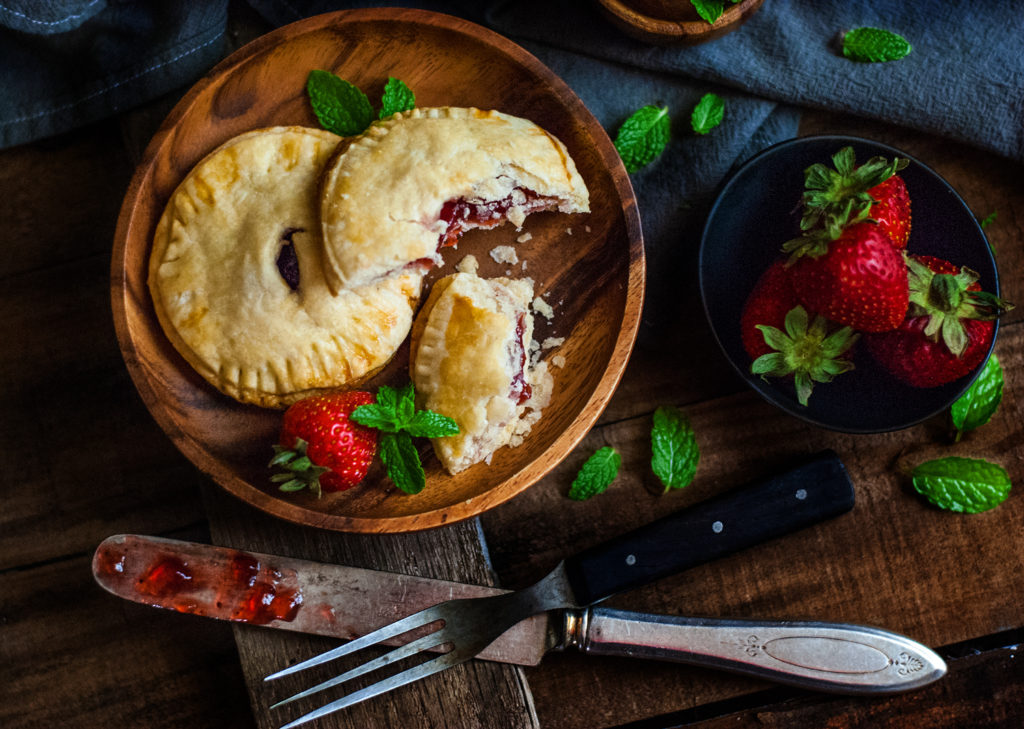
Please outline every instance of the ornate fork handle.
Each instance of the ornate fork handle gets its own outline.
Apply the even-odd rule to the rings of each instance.
[[[850,694],[887,694],[918,688],[943,676],[947,668],[942,658],[925,646],[902,635],[867,626],[809,621],[763,621],[691,618],[654,615],[641,615],[601,607],[583,611],[566,611],[566,643],[587,653],[660,659],[744,673],[803,688]]]

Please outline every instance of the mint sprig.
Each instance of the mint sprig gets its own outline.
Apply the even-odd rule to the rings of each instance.
[[[614,144],[622,159],[628,172],[634,173],[657,158],[664,151],[670,136],[670,120],[667,107],[658,107],[648,105],[641,108],[632,113],[619,128]]]
[[[621,464],[621,456],[610,445],[601,448],[591,455],[581,468],[572,484],[568,493],[569,498],[576,500],[585,500],[604,492],[616,477]]]
[[[709,92],[702,97],[691,113],[691,125],[695,133],[702,135],[706,134],[721,123],[724,117],[724,101],[717,95]]]
[[[375,403],[361,406],[352,411],[350,419],[362,425],[380,430],[379,451],[388,476],[399,489],[408,494],[418,494],[425,486],[425,475],[418,452],[412,440],[413,437],[436,438],[459,434],[459,427],[453,419],[430,410],[417,410],[415,404],[415,389],[411,382],[398,389],[383,384],[378,390]]]
[[[663,406],[656,409],[653,416],[653,424],[651,433],[652,451],[651,468],[664,487],[663,493],[688,486],[693,480],[696,474],[700,453],[693,429],[687,417],[677,407]]]
[[[307,93],[314,113],[323,128],[340,136],[354,136],[362,133],[373,120],[373,113],[369,100],[359,88],[332,73],[321,70],[312,70],[307,79]]]
[[[984,460],[959,457],[946,457],[919,464],[912,473],[912,480],[915,490],[937,507],[955,512],[978,513],[995,508],[1009,496],[1011,482],[1007,473],[1001,466]]]
[[[956,429],[956,440],[959,441],[964,433],[987,423],[996,412],[1002,399],[1004,380],[1003,371],[996,355],[992,354],[979,375],[968,390],[951,406],[950,414],[953,424]]]
[[[402,81],[393,77],[389,77],[384,89],[381,102],[381,108],[379,114],[379,119],[383,120],[395,114],[413,109],[415,105],[415,96],[409,87]]]
[[[323,128],[340,136],[355,136],[365,131],[374,120],[373,110],[366,94],[355,85],[327,71],[314,69],[308,76],[306,87],[312,110]],[[401,80],[389,77],[382,96],[379,119],[385,119],[396,113],[412,109],[415,105],[415,96],[409,87]]]
[[[860,27],[848,31],[843,35],[842,46],[843,55],[848,59],[860,62],[871,63],[884,62],[901,59],[911,52],[912,46],[905,38],[898,34],[887,30],[871,27]]]

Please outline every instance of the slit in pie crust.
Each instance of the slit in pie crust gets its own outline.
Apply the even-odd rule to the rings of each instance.
[[[157,316],[170,341],[191,366],[220,391],[242,402],[278,409],[323,390],[355,385],[373,375],[389,361],[409,333],[425,269],[414,265],[362,287],[331,292],[325,280],[318,212],[318,179],[341,138],[326,131],[301,127],[273,127],[245,133],[228,141],[197,164],[172,195],[157,226],[149,267],[149,284]]]
[[[530,363],[529,348],[534,326],[529,306],[534,297],[532,282],[528,279],[484,278],[462,271],[437,280],[413,327],[409,370],[417,393],[418,406],[452,417],[461,429],[458,435],[433,439],[434,452],[449,473],[455,474],[479,462],[489,463],[495,451],[504,446],[517,446],[539,418],[551,395],[552,379],[545,362]]]
[[[589,192],[563,142],[532,122],[496,111],[447,107],[414,109],[372,124],[366,132],[338,153],[324,174],[321,213],[327,282],[334,291],[371,282],[414,261],[439,261],[438,249],[455,243],[462,232],[475,227],[492,227],[508,220],[519,228],[528,213],[551,209],[572,213],[589,212]]]

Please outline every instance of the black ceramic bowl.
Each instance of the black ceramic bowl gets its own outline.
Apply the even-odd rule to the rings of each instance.
[[[831,166],[831,156],[844,146],[852,146],[859,164],[876,155],[908,158],[911,162],[901,173],[911,197],[912,225],[907,252],[932,255],[978,271],[982,289],[998,295],[998,274],[987,240],[974,215],[953,188],[930,168],[900,150],[862,138],[842,136],[812,136],[785,141],[763,151],[745,163],[725,181],[711,209],[701,238],[699,268],[701,294],[708,321],[727,357],[743,379],[762,396],[790,414],[822,427],[843,432],[862,433],[891,431],[909,427],[945,410],[967,389],[980,370],[944,386],[922,389],[904,385],[882,370],[860,342],[855,347],[855,370],[836,377],[832,383],[816,384],[807,407],[798,404],[793,386],[787,380],[765,380],[749,373],[750,361],[742,345],[739,324],[743,304],[761,273],[780,256],[782,243],[799,235],[799,201],[804,188],[804,169],[817,161]]]

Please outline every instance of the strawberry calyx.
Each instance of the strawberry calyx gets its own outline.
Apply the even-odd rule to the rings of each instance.
[[[962,356],[969,343],[969,337],[963,323],[964,319],[993,320],[1012,309],[1013,305],[988,292],[977,290],[979,274],[964,266],[956,273],[935,272],[929,266],[913,257],[907,257],[909,292],[908,317],[920,317],[929,319],[922,333],[934,342],[941,339],[951,353],[958,357]]]
[[[851,360],[844,356],[860,336],[847,326],[831,332],[827,320],[820,316],[810,317],[804,306],[796,306],[787,313],[784,322],[784,331],[770,325],[756,325],[765,338],[765,342],[773,351],[760,356],[751,365],[751,372],[764,378],[793,376],[798,401],[803,407],[807,405],[815,383],[828,383],[837,375],[855,369]]]
[[[805,169],[805,191],[802,197],[804,211],[800,224],[801,230],[810,230],[820,226],[841,228],[856,221],[867,219],[872,205],[876,202],[869,191],[909,165],[909,159],[897,157],[891,160],[877,156],[858,166],[855,162],[855,153],[849,145],[839,150],[832,158],[834,170],[821,163],[815,163]]]
[[[320,476],[329,471],[327,467],[319,466],[312,462],[307,454],[308,443],[301,438],[296,437],[294,446],[290,448],[276,444],[273,447],[275,455],[268,464],[272,468],[277,467],[283,470],[271,476],[271,481],[279,484],[279,490],[286,492],[295,492],[307,488],[319,498],[322,494]]]

